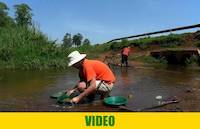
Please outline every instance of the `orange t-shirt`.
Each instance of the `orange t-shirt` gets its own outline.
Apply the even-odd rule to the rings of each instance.
[[[88,82],[92,80],[94,78],[96,78],[96,80],[100,80],[104,81],[109,84],[114,82],[115,81],[115,77],[113,73],[107,65],[100,61],[95,60],[91,60],[85,59],[83,63],[83,69],[80,71],[79,72],[80,77],[84,78],[84,80]]]
[[[127,55],[128,57],[130,50],[130,49],[126,47],[123,49],[123,50],[122,54],[125,55]]]

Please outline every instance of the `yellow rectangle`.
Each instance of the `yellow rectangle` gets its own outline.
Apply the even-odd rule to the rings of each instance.
[[[26,112],[20,113],[15,112],[17,113],[9,112],[11,113],[0,113],[0,128],[3,129],[39,129],[37,128],[46,129],[44,128],[51,129],[63,129],[70,128],[74,129],[93,128],[102,128],[127,129],[131,128],[132,129],[177,129],[185,129],[183,128],[192,129],[199,129],[200,127],[200,113],[113,113],[109,112],[107,113],[99,112],[91,113],[93,112],[75,113],[55,113],[51,112],[39,113],[35,112],[35,113]],[[115,122],[114,126],[86,126],[85,116],[114,116],[115,118]]]

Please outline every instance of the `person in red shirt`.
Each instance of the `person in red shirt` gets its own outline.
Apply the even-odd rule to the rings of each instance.
[[[124,47],[121,52],[121,66],[123,66],[124,62],[127,67],[128,65],[128,58],[130,51],[130,47],[128,46],[129,47]]]
[[[100,97],[103,98],[108,95],[111,90],[112,90],[113,84],[115,81],[115,77],[113,73],[109,67],[107,65],[100,61],[96,60],[90,60],[85,58],[86,56],[86,54],[81,54],[77,51],[74,51],[68,55],[69,61],[69,62],[68,66],[72,66],[77,69],[79,70],[79,76],[80,80],[76,86],[72,89],[67,92],[68,95],[72,94],[73,92],[78,91],[80,92],[80,95],[71,99],[71,102],[78,103],[85,97],[89,96],[89,95],[98,93],[102,96]]]

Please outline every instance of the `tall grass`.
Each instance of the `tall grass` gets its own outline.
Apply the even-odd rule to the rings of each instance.
[[[110,50],[119,50],[123,47],[128,45],[137,46],[142,49],[148,49],[152,44],[161,46],[162,47],[175,47],[184,44],[184,35],[176,34],[171,34],[167,36],[151,37],[144,38],[133,40],[123,40],[120,42],[106,43],[102,44],[90,45],[84,45],[77,47],[65,48],[59,45],[52,41],[36,27],[34,25],[30,27],[15,26],[0,28],[0,69],[6,68],[13,69],[40,69],[38,70],[47,69],[63,69],[67,68],[67,56],[71,51],[77,50],[82,53],[86,53],[88,58],[98,58],[101,54],[106,52]],[[146,58],[141,58],[147,62],[151,61],[155,62],[159,62],[152,59]],[[199,39],[196,43],[197,46],[199,46]]]
[[[71,48],[70,47],[68,51],[70,52],[74,50],[77,50],[81,53],[83,53],[87,54],[87,58],[91,58],[91,59],[95,58],[99,58],[101,55],[101,54],[110,50],[110,44],[105,44],[107,43],[103,44],[99,45],[100,44],[92,45],[84,45],[77,47]]]
[[[48,39],[49,38],[45,35],[34,26],[29,27],[15,26],[17,27],[8,28],[8,27],[0,29],[0,68],[2,69],[6,68],[11,69],[36,69],[40,70],[45,69],[63,69],[67,68],[67,55],[71,52],[75,50],[77,50],[81,52],[82,53],[86,53],[88,58],[98,58],[100,55],[102,53],[109,50],[110,48],[109,44],[95,45],[84,45],[77,47],[65,48]]]
[[[161,58],[157,59],[151,56],[142,55],[142,56],[135,57],[131,57],[131,60],[138,61],[145,63],[152,64],[161,64],[166,65],[168,63],[166,59],[165,58]]]
[[[142,49],[146,49],[150,47],[150,45],[159,45],[161,47],[175,47],[181,45],[185,43],[183,39],[183,35],[179,34],[172,34],[165,36],[151,37],[147,37],[138,39],[123,41],[123,40],[120,42],[113,42],[111,43],[111,47],[110,49],[114,50],[118,50],[124,47],[125,46],[136,46]]]
[[[28,28],[26,27],[21,27],[5,28],[1,28],[0,33],[0,68],[4,68],[23,69],[45,69],[54,68],[58,69],[61,68],[65,68],[67,65],[67,61],[66,56],[67,52],[66,50],[59,47],[53,42],[48,39],[43,33],[39,31],[36,27],[33,26]]]

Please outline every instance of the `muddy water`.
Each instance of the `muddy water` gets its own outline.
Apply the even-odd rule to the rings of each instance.
[[[100,102],[96,102],[91,104],[87,104],[79,105],[75,107],[68,107],[61,105],[57,105],[55,100],[49,98],[50,95],[54,93],[64,89],[68,89],[73,86],[78,79],[77,70],[73,69],[74,70],[58,71],[30,71],[4,70],[0,70],[0,111],[120,111],[116,108],[113,108],[105,106]],[[113,70],[117,78],[114,88],[110,95],[119,95],[129,97],[127,107],[131,110],[135,111],[152,106],[158,104],[158,101],[154,98],[158,95],[161,95],[165,99],[176,96],[181,97],[180,93],[181,94],[186,90],[193,87],[198,88],[200,81],[200,71],[192,71],[181,69],[171,68],[165,69],[143,68],[137,68],[127,67],[129,68],[112,67]],[[195,107],[191,107],[198,110],[198,103]],[[193,111],[193,109],[188,110]]]

